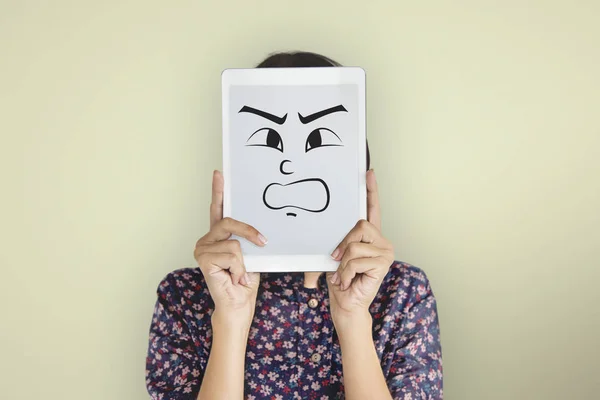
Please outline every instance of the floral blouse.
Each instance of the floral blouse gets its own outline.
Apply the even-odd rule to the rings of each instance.
[[[344,399],[341,351],[329,310],[328,290],[325,274],[320,275],[318,288],[304,288],[303,282],[304,273],[262,273],[254,317],[246,349],[245,374],[245,400],[317,399]],[[396,261],[388,272],[370,309],[373,320],[373,338],[383,373],[393,398],[405,400],[430,399],[442,399],[442,360],[438,319],[435,299],[426,276],[419,268]],[[214,306],[200,268],[179,270],[169,274],[158,286],[158,296],[151,325],[146,370],[146,386],[152,399],[196,400],[207,364],[211,346],[211,316]]]

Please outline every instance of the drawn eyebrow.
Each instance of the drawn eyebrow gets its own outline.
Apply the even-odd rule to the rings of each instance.
[[[272,114],[247,106],[243,106],[239,113],[245,112],[254,114],[260,116],[280,125],[281,125],[286,121],[287,115],[286,113],[283,117],[278,117]]]
[[[346,108],[342,105],[338,105],[338,106],[333,107],[314,113],[304,117],[299,113],[298,114],[300,120],[302,124],[306,124],[311,122],[317,119],[325,116],[332,113],[339,112],[347,112]]]

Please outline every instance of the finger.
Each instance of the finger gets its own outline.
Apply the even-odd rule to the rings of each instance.
[[[238,261],[238,262],[233,263],[229,269],[229,271],[231,275],[232,282],[234,285],[241,284],[246,285],[248,284],[244,281],[244,277],[246,273],[245,267],[244,267],[243,263]],[[237,255],[236,258],[237,260]]]
[[[334,284],[336,283],[337,278],[338,274],[337,271],[335,272],[327,272],[326,274],[326,278],[329,283]]]
[[[346,236],[340,244],[339,244],[331,255],[337,261],[341,260],[346,248],[350,243],[357,242],[370,243],[375,244],[379,247],[387,247],[388,245],[386,240],[381,235],[380,231],[371,223],[365,220],[360,220],[350,232]]]
[[[367,258],[378,257],[382,254],[384,250],[377,247],[372,244],[367,243],[355,242],[351,242],[346,248],[343,255],[339,265],[338,270],[343,270],[348,262],[354,259],[363,258]]]
[[[204,252],[197,257],[197,261],[200,268],[204,274],[213,275],[219,273],[223,270],[228,271],[231,276],[233,284],[239,284],[241,279],[246,272],[244,267],[236,255],[232,253],[216,253]]]
[[[373,279],[377,279],[377,275],[375,273],[379,267],[381,262],[378,258],[357,258],[359,259],[354,259],[348,262],[347,266],[340,273],[340,289],[345,290],[350,287],[353,279],[359,274],[364,274],[368,278]]]
[[[242,237],[255,244],[262,247],[267,243],[267,239],[257,230],[253,227],[249,225],[228,217],[226,217],[218,222],[212,228],[200,241],[205,244],[228,239],[233,234]]]
[[[224,184],[224,180],[222,175],[220,171],[216,170],[213,172],[212,187],[212,198],[210,208],[210,227],[212,228],[216,223],[222,219],[223,215],[223,202]]]
[[[346,268],[348,263],[352,260],[362,258],[371,258],[378,257],[385,253],[387,250],[379,248],[372,244],[359,242],[350,242],[347,246],[344,251],[338,267],[338,270],[333,278],[332,284],[337,285],[341,283],[341,277],[345,268]]]
[[[216,242],[212,242],[207,244],[199,243],[195,251],[195,254],[206,253],[234,253],[243,264],[243,260],[240,242],[234,239],[230,239]]]
[[[381,218],[379,197],[377,180],[373,169],[367,171],[366,181],[367,185],[367,215],[368,221],[372,223],[378,230],[381,230]]]
[[[258,286],[260,282],[260,273],[254,272],[249,272],[251,273],[246,272],[245,277],[245,278],[247,282],[247,286],[254,287],[254,286]]]
[[[240,242],[234,239],[226,240],[207,244],[199,244],[195,251],[196,260],[202,254],[207,253],[211,254],[220,253],[233,254],[237,259],[244,270],[239,273],[242,277],[238,277],[237,267],[229,270],[232,275],[232,282],[236,283],[239,282],[246,286],[250,282],[249,277],[245,270]]]

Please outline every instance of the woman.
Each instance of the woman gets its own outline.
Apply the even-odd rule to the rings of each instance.
[[[359,221],[331,255],[340,262],[336,273],[246,273],[238,241],[228,239],[234,234],[259,246],[267,246],[267,239],[252,226],[222,216],[223,194],[223,177],[217,170],[213,175],[210,231],[197,242],[194,254],[200,268],[178,270],[168,275],[158,287],[158,297],[151,326],[146,375],[148,391],[154,399],[210,400],[217,399],[442,399],[442,363],[436,302],[425,274],[415,267],[395,261],[393,246],[380,232],[381,219],[376,179],[373,170],[367,173],[368,220]],[[326,57],[311,53],[278,53],[266,59],[258,67],[323,67],[340,65]]]

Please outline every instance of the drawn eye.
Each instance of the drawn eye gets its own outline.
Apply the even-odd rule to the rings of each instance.
[[[252,134],[247,141],[247,146],[257,146],[270,147],[278,150],[283,152],[283,144],[282,139],[278,132],[273,129],[269,128],[261,128]]]
[[[336,146],[343,146],[343,145],[339,136],[329,129],[325,128],[317,128],[311,132],[308,136],[306,143],[305,151],[307,152],[311,150],[319,147]]]

